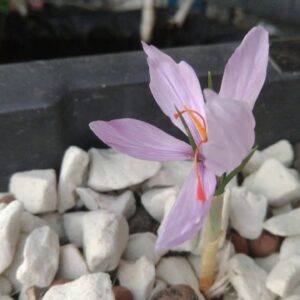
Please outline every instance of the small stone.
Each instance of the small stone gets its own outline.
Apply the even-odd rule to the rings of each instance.
[[[13,260],[14,255],[16,250],[16,248],[20,233],[20,222],[21,216],[23,209],[22,204],[18,201],[13,201],[4,208],[5,209],[0,210],[0,254],[1,252],[0,259],[0,274],[10,265]]]
[[[176,198],[178,190],[176,188],[172,187],[167,187],[169,188],[157,188],[149,190],[143,194],[142,193],[141,200],[141,201],[144,207],[147,211],[153,218],[159,222],[161,222],[164,216],[165,212],[165,208],[166,204],[170,201],[174,202]]]
[[[0,298],[0,300],[15,300],[13,298],[8,295],[1,295]]]
[[[266,160],[258,170],[247,177],[243,182],[243,186],[255,193],[263,195],[268,199],[270,205],[277,206],[281,206],[287,203],[290,203],[300,197],[300,183],[299,178],[297,178],[283,165],[278,161],[273,158]]]
[[[45,287],[49,286],[53,280],[58,268],[59,258],[59,240],[57,234],[51,229],[47,226],[43,226],[36,229],[30,234],[26,240],[23,255],[24,255],[24,259],[17,271],[17,278],[24,286],[31,287],[29,286]]]
[[[249,239],[255,239],[259,237],[262,232],[263,228],[263,224],[267,211],[267,200],[264,196],[255,194],[249,191],[243,187],[236,187],[231,189],[230,198],[230,218],[232,227],[242,236]]]
[[[236,232],[232,232],[231,235],[231,241],[234,247],[236,253],[242,253],[247,255],[249,252],[249,245],[247,239],[246,239],[240,235]]]
[[[129,237],[129,228],[126,219],[120,215],[116,215],[105,210],[87,212],[83,219],[83,247],[85,256],[89,270],[93,272],[98,271],[112,271],[118,266],[120,259],[126,247]]]
[[[56,175],[54,170],[51,169],[47,170],[35,170],[23,172],[15,173],[10,179],[9,191],[20,201],[24,204],[26,210],[34,214],[55,211],[57,207]]]
[[[135,300],[144,300],[149,299],[149,297],[153,287],[155,279],[155,267],[146,257],[142,257],[134,263],[129,263],[122,260],[120,264],[118,270],[118,276],[120,284],[125,287],[129,289],[132,293]]]
[[[82,247],[83,243],[83,231],[82,227],[83,217],[88,213],[84,212],[76,212],[72,213],[67,213],[63,215],[63,225],[64,231],[69,242],[73,243],[74,244],[78,247]]]
[[[60,255],[59,266],[58,270],[57,275],[58,276],[65,279],[72,280],[76,279],[85,274],[89,273],[86,263],[82,255],[79,250],[75,245],[71,244],[66,244],[68,245],[61,246],[60,249]]]
[[[156,175],[151,178],[145,183],[145,187],[148,188],[158,187],[177,186],[181,186],[188,175],[191,171],[193,167],[193,162],[191,161],[170,161],[168,162],[164,162],[162,163],[162,167]]]
[[[255,258],[255,260],[256,264],[262,268],[268,273],[270,273],[270,272],[278,262],[279,260],[279,253],[274,253],[270,255],[262,258]]]
[[[264,232],[258,239],[249,241],[249,246],[251,254],[255,257],[263,257],[268,256],[277,251],[278,251],[280,244],[280,238],[277,236],[275,236],[266,232]]]
[[[77,188],[76,191],[86,208],[90,210],[94,210],[105,209],[116,214],[123,215],[127,220],[135,213],[136,209],[136,202],[135,197],[132,191],[126,191],[121,194],[117,196],[110,195],[97,193],[91,189],[87,188]]]
[[[188,260],[194,272],[198,279],[200,277],[201,269],[201,256],[196,255],[192,254],[189,254],[187,257]]]
[[[256,150],[254,154],[243,170],[243,173],[248,174],[250,174],[257,170],[267,159],[272,158],[277,160],[287,167],[289,167],[291,164],[294,158],[294,154],[292,146],[290,142],[286,140],[281,140],[273,144],[266,148],[262,151]]]
[[[293,210],[293,208],[291,204],[289,203],[286,204],[282,206],[276,207],[271,208],[272,214],[274,216],[280,215],[286,213],[287,213]]]
[[[276,266],[272,270],[268,276],[266,284],[267,288],[274,293],[282,297],[289,295],[293,292],[294,289],[300,285],[300,256],[294,255],[284,259],[280,259]]]
[[[298,209],[295,209],[290,212],[275,216],[265,221],[264,225],[264,229],[265,229],[275,235],[282,236],[286,237],[284,236],[300,235],[300,208],[296,208]]]
[[[281,246],[280,251],[280,259],[288,258],[289,257],[293,255],[297,255],[300,256],[300,235],[296,235],[298,236],[293,236],[285,238]]]
[[[0,204],[8,204],[15,200],[15,199],[14,195],[8,193],[4,193],[6,194],[0,195]]]
[[[18,241],[13,261],[12,262],[9,267],[5,270],[4,274],[9,280],[12,284],[14,288],[14,290],[18,291],[22,289],[22,285],[16,276],[17,272],[17,270],[22,263],[24,258],[23,259],[23,254],[26,241],[28,235],[26,234],[21,234]]]
[[[126,248],[123,254],[123,259],[127,261],[131,261],[133,262],[144,256],[150,261],[154,264],[156,264],[160,259],[167,251],[159,251],[155,250],[155,243],[157,238],[153,233],[147,232],[145,233],[139,233],[131,235],[130,235],[128,243]]]
[[[114,293],[113,295],[112,288],[110,278],[108,274],[102,273],[96,273],[92,274],[87,274],[82,276],[76,280],[64,284],[56,285],[50,288],[46,293],[43,298],[43,300],[73,300],[78,299],[99,300],[101,299],[106,300],[115,300]]]
[[[112,288],[115,298],[115,300],[134,300],[133,296],[130,290],[122,286],[115,286]]]
[[[300,169],[300,144],[299,142],[294,145],[295,158],[293,166],[299,171]]]
[[[130,234],[138,233],[149,232],[155,233],[159,227],[159,223],[154,219],[150,216],[143,206],[139,206],[141,207],[138,207],[136,212],[133,217],[129,219],[129,226]]]
[[[41,215],[40,216],[41,219],[45,221],[47,225],[57,233],[62,240],[65,236],[63,225],[62,215],[58,214],[60,213],[49,213]]]
[[[58,209],[60,213],[62,213],[71,208],[75,206],[76,200],[75,189],[80,186],[84,184],[84,179],[89,161],[89,156],[87,152],[75,146],[70,146],[65,152],[62,162],[59,180],[58,189]]]
[[[151,292],[150,298],[151,300],[153,296],[157,293],[167,288],[167,285],[164,281],[160,279],[156,279],[154,285],[154,286]]]
[[[136,159],[110,149],[98,149],[92,148],[89,152],[91,162],[88,180],[88,186],[95,190],[101,192],[124,189],[142,182],[156,174],[162,166],[159,162],[153,162]]]
[[[294,153],[293,148],[290,142],[286,140],[281,140],[266,148],[262,151],[262,154],[265,160],[269,158],[273,158],[278,160],[280,162],[287,167],[291,166],[292,163],[294,159]]]
[[[274,299],[270,292],[266,289],[265,285],[267,276],[267,273],[261,268],[249,257],[243,254],[236,254],[229,262],[229,268],[228,272],[230,281],[236,291],[237,291],[239,298],[247,300],[262,299],[266,300],[269,299]]]
[[[12,285],[9,280],[5,277],[1,275],[0,276],[0,300],[2,295],[7,295],[11,293],[12,291]]]
[[[176,285],[170,287],[155,294],[151,299],[152,300],[199,300],[199,298],[191,287],[187,285]],[[203,299],[205,298],[200,298]]]
[[[161,279],[170,285],[175,285],[182,284],[190,286],[197,294],[198,297],[201,298],[201,294],[200,294],[198,285],[198,281],[196,277],[192,268],[186,259],[182,257],[169,257],[165,258],[162,258],[158,264],[156,269],[157,273],[157,277]]]
[[[26,234],[30,234],[33,230],[39,227],[46,226],[47,224],[45,221],[38,217],[26,211],[23,211],[21,215],[21,232]]]
[[[244,175],[248,175],[253,173],[262,165],[265,160],[261,152],[262,151],[256,150],[248,162],[245,166],[242,172],[243,172]]]

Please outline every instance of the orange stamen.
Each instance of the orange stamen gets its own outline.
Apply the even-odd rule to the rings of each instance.
[[[197,199],[202,202],[206,201],[206,196],[203,188],[201,176],[200,171],[198,166],[199,160],[198,156],[199,154],[201,144],[207,142],[207,138],[206,123],[202,115],[196,111],[190,109],[185,106],[184,105],[184,110],[183,110],[178,113],[174,115],[176,119],[181,115],[187,112],[191,118],[194,124],[197,129],[202,140],[197,146],[197,147],[194,154],[194,160],[195,172],[197,183]],[[202,122],[201,124],[200,120],[197,118],[200,118]]]
[[[194,160],[194,164],[196,177],[197,183],[197,199],[201,202],[205,202],[206,200],[205,192],[204,192],[202,183],[200,171],[198,165],[198,159],[199,149],[201,142],[197,147],[196,152],[195,150]]]

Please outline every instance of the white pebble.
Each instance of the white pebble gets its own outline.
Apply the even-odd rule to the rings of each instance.
[[[112,195],[102,194],[96,192],[89,188],[77,188],[76,191],[86,208],[90,210],[94,210],[105,209],[116,214],[122,214],[127,220],[135,213],[136,209],[136,202],[134,194],[132,191],[126,191],[121,194],[116,196]]]
[[[68,279],[73,280],[78,278],[85,274],[89,273],[86,263],[82,255],[79,250],[75,245],[71,244],[66,244],[68,245],[61,246],[60,248],[59,269],[58,267],[57,277],[60,278]]]
[[[162,167],[159,172],[145,183],[145,187],[148,188],[158,187],[177,186],[181,186],[188,175],[192,170],[193,166],[193,162],[191,161],[171,161],[167,162],[162,162]]]
[[[69,242],[73,243],[74,244],[78,247],[82,247],[83,243],[83,224],[82,226],[83,219],[84,215],[85,216],[86,212],[75,212],[73,213],[67,213],[63,215],[63,226],[65,234]]]
[[[4,208],[5,209],[0,210],[0,254],[1,252],[0,259],[0,274],[10,265],[13,260],[14,255],[16,250],[16,248],[20,233],[20,222],[21,216],[23,209],[22,204],[18,201],[13,201]]]
[[[290,142],[286,140],[281,140],[266,148],[262,151],[262,153],[265,159],[270,158],[274,158],[281,162],[281,163],[287,167],[289,167],[292,163],[294,159],[294,153],[293,148]]]
[[[279,253],[274,253],[266,257],[256,258],[255,259],[255,263],[263,269],[268,273],[270,273],[270,272],[278,262],[279,260]]]
[[[9,280],[5,277],[1,275],[0,276],[0,298],[1,300],[1,296],[10,294],[12,291],[12,285]]]
[[[268,276],[266,284],[268,289],[274,293],[282,297],[286,296],[291,294],[296,287],[300,285],[300,256],[295,255],[284,259],[280,259],[276,266],[272,270]]]
[[[129,263],[125,261],[121,261],[118,270],[118,278],[121,286],[128,288],[132,293],[135,300],[148,300],[154,284],[155,278],[155,268],[152,262],[150,262],[146,257],[142,257],[134,263]]]
[[[57,207],[56,175],[54,170],[51,169],[47,170],[35,170],[17,173],[13,174],[10,180],[9,190],[19,201],[23,202],[26,210],[34,214],[55,211]]]
[[[243,254],[236,254],[229,262],[229,279],[235,290],[237,291],[239,298],[246,300],[263,299],[265,300],[274,298],[272,294],[268,291],[265,285],[266,281],[267,275],[266,271],[261,268],[249,257]]]
[[[293,210],[293,208],[291,204],[289,203],[286,204],[282,206],[276,207],[271,208],[271,209],[273,216],[275,216],[289,212]]]
[[[266,148],[262,151],[257,150],[251,158],[250,160],[245,167],[243,171],[243,173],[248,174],[250,174],[257,170],[267,159],[272,158],[277,160],[287,167],[289,167],[294,159],[294,155],[293,148],[290,142],[286,140],[281,140],[273,144]]]
[[[285,238],[282,244],[281,243],[280,254],[280,259],[288,258],[289,257],[293,255],[297,255],[300,256],[300,235],[295,235],[297,236],[292,236]]]
[[[110,278],[108,274],[104,273],[96,273],[84,275],[76,280],[63,284],[52,286],[46,293],[43,298],[43,300],[78,300],[82,299],[93,300],[115,300],[112,290],[112,286]]]
[[[75,189],[80,186],[84,184],[84,179],[89,161],[89,156],[87,152],[75,146],[70,146],[65,152],[62,163],[61,168],[58,187],[58,209],[60,213],[62,213],[71,208],[75,206],[76,200]]]
[[[62,215],[59,215],[61,214],[53,212],[55,213],[49,213],[41,215],[40,216],[41,219],[45,221],[47,225],[51,228],[58,234],[60,238],[64,238],[65,235],[64,232],[63,224]]]
[[[200,300],[204,299],[200,292],[199,293],[198,281],[190,265],[186,259],[182,257],[169,257],[165,258],[162,258],[158,264],[156,269],[157,273],[157,277],[161,279],[170,285],[186,284],[193,288]]]
[[[127,244],[129,236],[129,228],[126,219],[120,215],[116,215],[105,210],[87,212],[83,219],[83,245],[85,257],[90,271],[94,272],[97,271],[112,271],[118,266],[120,259]]]
[[[146,233],[138,233],[130,235],[127,247],[124,252],[123,255],[124,260],[129,261],[133,261],[133,262],[144,256],[151,262],[155,264],[160,260],[161,256],[165,254],[168,251],[159,251],[155,250],[155,243],[157,238],[153,233],[149,232],[144,232]]]
[[[31,287],[29,286],[45,287],[49,286],[53,280],[58,268],[59,258],[59,242],[58,235],[51,229],[47,226],[36,228],[26,239],[23,255],[24,255],[24,259],[21,265],[17,271],[17,278],[24,286]]]
[[[33,230],[39,227],[47,225],[47,223],[39,217],[32,214],[26,211],[23,211],[21,215],[21,232],[27,234],[31,233]]]
[[[167,284],[162,280],[160,279],[156,279],[154,285],[153,289],[152,289],[150,298],[151,300],[153,296],[157,293],[167,288]]]
[[[136,159],[115,151],[111,149],[107,150],[103,149],[102,150],[93,148],[89,152],[91,162],[90,165],[90,170],[88,180],[88,186],[98,191],[102,192],[123,189],[140,183],[151,177],[158,172],[162,165],[158,162],[152,162]]]
[[[295,209],[290,212],[276,216],[273,217],[265,221],[264,226],[265,229],[275,235],[281,236],[285,236],[300,235],[300,208],[296,209]]]
[[[13,285],[14,289],[14,290],[19,291],[21,290],[22,285],[20,281],[17,278],[16,273],[17,275],[17,270],[19,267],[23,262],[23,254],[26,241],[28,235],[24,234],[21,234],[17,245],[16,250],[13,261],[12,262],[9,267],[5,270],[4,274],[9,280]]]
[[[290,203],[294,200],[300,197],[300,183],[299,178],[297,178],[283,165],[278,161],[274,159],[267,159],[258,170],[250,175],[244,180],[243,185],[250,190],[255,193],[264,195],[268,200],[270,205],[277,206],[281,206],[287,203]]]
[[[161,222],[164,216],[165,212],[165,207],[166,205],[169,201],[174,202],[176,198],[178,190],[176,188],[172,187],[169,187],[165,188],[157,188],[146,191],[148,192],[143,193],[141,197],[141,201],[144,207],[147,211],[153,218],[159,222]]]
[[[232,227],[242,236],[248,239],[257,239],[261,235],[263,228],[263,224],[267,211],[267,207],[268,203],[266,197],[252,193],[245,188],[241,187],[236,187],[231,189],[230,198],[230,219]]]

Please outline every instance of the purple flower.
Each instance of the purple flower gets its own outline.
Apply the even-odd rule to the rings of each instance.
[[[204,90],[205,102],[198,79],[193,69],[184,61],[177,64],[167,55],[163,53],[153,46],[143,45],[144,50],[147,54],[150,73],[150,89],[158,105],[174,124],[186,134],[186,130],[181,120],[181,116],[185,120],[195,143],[194,148],[182,141],[145,122],[133,119],[120,119],[109,121],[95,121],[90,123],[91,130],[102,140],[111,147],[121,152],[139,159],[162,161],[194,159],[196,170],[192,170],[183,185],[176,201],[165,220],[161,226],[156,246],[159,249],[173,247],[192,237],[201,227],[210,207],[211,200],[214,194],[216,186],[216,177],[231,171],[238,166],[249,153],[254,143],[255,136],[254,132],[255,122],[252,112],[253,107],[265,80],[268,60],[268,34],[262,27],[255,27],[246,36],[241,44],[235,51],[226,66],[219,94],[209,89]]]

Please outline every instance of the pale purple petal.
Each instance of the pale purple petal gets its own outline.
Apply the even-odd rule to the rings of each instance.
[[[268,34],[266,30],[259,26],[254,28],[246,35],[241,44],[235,51],[226,65],[219,94],[224,98],[233,99],[243,101],[249,105],[251,109],[252,109],[264,83],[266,75],[268,60],[269,47]]]
[[[218,97],[218,95],[214,90],[207,88],[203,90],[204,97],[206,101],[206,103],[210,101],[216,99],[214,98]]]
[[[190,146],[184,142],[166,133],[154,126],[139,120],[131,119],[116,119],[118,120],[106,121],[97,121],[91,122],[89,126],[98,138],[111,147],[121,152],[139,159],[162,161],[189,159],[193,158],[193,152]]]
[[[196,190],[197,186],[195,172],[193,169],[180,190],[178,197],[160,228],[156,245],[156,249],[169,249],[181,244],[185,241],[193,237],[201,227],[210,207],[211,201],[215,191],[216,183],[216,176],[201,164],[200,171],[201,169],[202,180],[205,192],[207,198],[205,202],[201,202],[196,199]]]
[[[175,107],[182,111],[185,106],[190,109],[196,110],[204,115],[204,101],[199,81],[193,69],[186,62],[181,62],[178,64],[170,57],[153,46],[149,46],[143,42],[143,47],[148,57],[148,62],[150,74],[150,89],[157,103],[165,114],[170,118],[173,123],[184,132],[185,132],[180,120],[173,117],[176,112]],[[201,140],[192,120],[186,114],[185,119],[192,132],[194,139],[198,142]]]
[[[224,99],[218,97],[208,103],[207,102],[206,110],[208,133],[208,142],[203,145],[202,149],[205,159],[205,165],[215,174],[219,176],[226,172],[230,172],[239,165],[245,157],[249,154],[254,143],[255,135],[254,130],[255,124],[255,120],[251,110],[245,103],[239,101]]]

